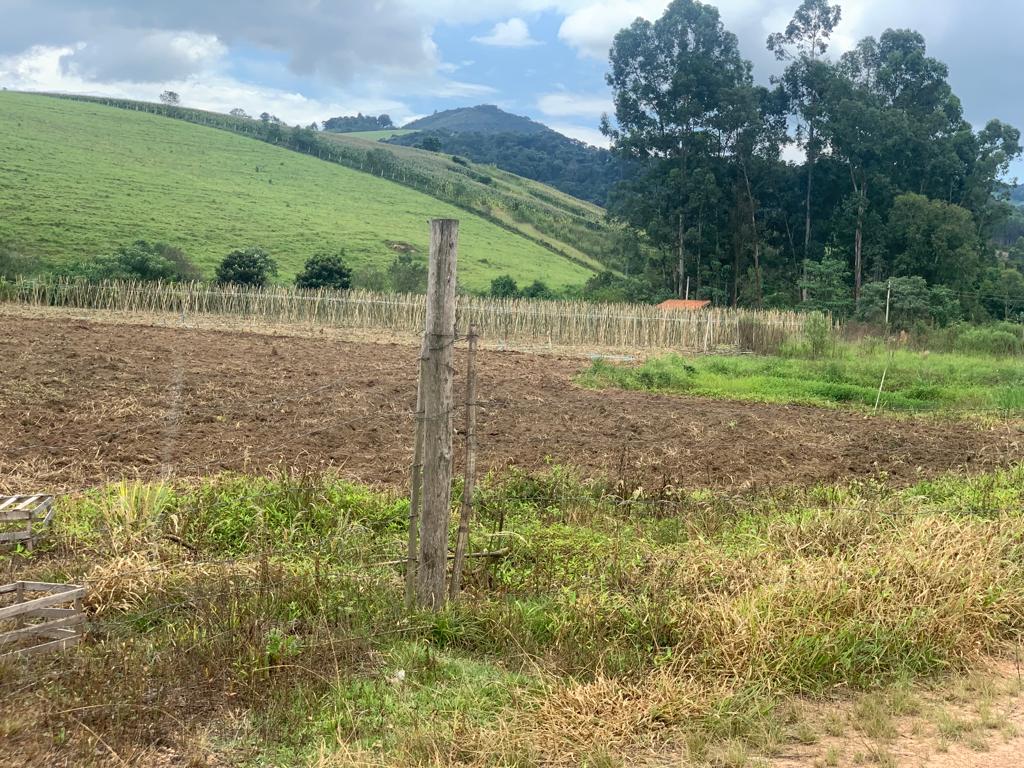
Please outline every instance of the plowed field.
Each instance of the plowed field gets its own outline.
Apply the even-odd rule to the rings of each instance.
[[[417,350],[414,346],[349,342],[248,333],[105,324],[78,320],[29,318],[0,315],[0,337],[7,339],[0,360],[0,490],[69,490],[123,477],[190,476],[226,470],[260,471],[277,466],[304,468],[333,467],[359,480],[400,486],[405,483],[410,455]],[[648,483],[743,490],[883,475],[900,485],[950,469],[986,469],[1024,459],[1024,428],[1018,425],[900,419],[807,407],[728,402],[630,392],[582,390],[572,382],[584,361],[485,351],[480,355],[480,450],[483,469],[511,464],[537,469],[550,461],[576,465],[591,473],[628,473]]]

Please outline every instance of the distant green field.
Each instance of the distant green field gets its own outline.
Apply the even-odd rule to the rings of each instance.
[[[509,273],[521,283],[540,279],[557,288],[583,283],[593,272],[533,242],[459,208],[393,182],[229,133],[149,114],[48,97],[0,92],[0,243],[52,265],[105,252],[138,238],[162,240],[181,247],[210,276],[217,262],[232,248],[254,245],[266,247],[279,262],[282,281],[287,281],[316,250],[344,247],[353,266],[386,266],[405,243],[425,254],[429,243],[428,218],[453,217],[462,221],[459,267],[460,284],[470,289],[484,289],[494,276]]]
[[[351,132],[344,135],[360,138],[367,140],[378,141],[386,140],[398,136],[402,136],[417,132],[413,130],[395,129],[385,129],[387,130]]]
[[[810,405],[872,410],[877,398],[880,409],[899,412],[982,413],[1018,417],[1024,413],[1024,361],[1019,357],[990,357],[955,354],[935,354],[869,349],[852,345],[837,348],[835,355],[819,359],[804,359],[793,357],[691,357],[671,356],[650,359],[641,365],[621,366],[597,360],[581,378],[583,385],[674,393],[722,399]]]

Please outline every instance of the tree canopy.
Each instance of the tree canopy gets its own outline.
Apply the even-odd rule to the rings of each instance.
[[[345,133],[384,130],[395,127],[389,115],[384,114],[377,116],[364,115],[360,113],[355,116],[340,116],[330,118],[322,122],[323,130],[331,132]]]
[[[217,267],[216,274],[218,283],[257,287],[263,287],[267,285],[272,277],[277,275],[277,264],[267,251],[259,247],[252,247],[235,250],[228,254]]]
[[[344,250],[333,253],[317,253],[305,262],[304,268],[295,278],[296,287],[309,290],[322,289],[347,290],[351,285],[351,271],[346,265],[344,259]]]
[[[653,255],[640,264],[640,278],[652,298],[668,292],[734,305],[821,308],[843,315],[870,315],[879,290],[885,291],[890,279],[920,279],[899,292],[911,315],[924,306],[930,319],[1024,316],[1010,271],[1024,279],[1024,263],[999,254],[1024,233],[1024,216],[1013,217],[1005,176],[1022,149],[1019,130],[995,118],[976,131],[966,120],[944,63],[929,55],[925,38],[915,30],[893,29],[865,38],[840,57],[830,55],[830,40],[843,14],[840,5],[823,0],[802,0],[786,27],[768,37],[767,46],[785,66],[768,88],[755,84],[752,65],[741,56],[738,43],[713,6],[693,0],[673,0],[659,20],[637,20],[614,37],[607,78],[616,111],[602,125],[613,154],[632,168],[609,194],[609,212],[653,246]],[[934,296],[952,296],[953,310]]]

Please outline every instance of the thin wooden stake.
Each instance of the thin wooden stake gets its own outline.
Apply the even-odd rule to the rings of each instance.
[[[431,224],[431,245],[426,306],[426,329],[422,387],[423,429],[423,503],[417,571],[417,600],[421,607],[436,611],[443,607],[447,596],[446,579],[449,526],[451,512],[453,377],[451,361],[455,334],[455,301],[458,225],[456,220],[433,220]]]
[[[477,346],[477,334],[475,326],[470,326],[468,338],[469,344],[467,367],[466,394],[466,427],[465,440],[466,446],[465,473],[461,503],[460,519],[451,579],[449,596],[452,601],[456,600],[461,588],[461,582],[466,550],[468,546],[469,528],[472,513],[476,468],[476,369],[475,362]]]
[[[884,385],[888,369],[888,363],[883,371],[874,408],[874,413],[878,411],[880,400]]]
[[[890,278],[887,285],[885,316],[885,324],[886,334],[889,330],[891,297],[892,289],[892,282]]]
[[[419,525],[421,510],[421,496],[423,469],[423,434],[424,426],[422,396],[422,382],[424,362],[426,355],[426,342],[424,338],[418,363],[417,388],[415,419],[414,455],[410,473],[410,506],[408,524],[408,538],[405,583],[405,598],[407,607],[412,607],[415,602],[416,572],[417,572],[419,536]]]

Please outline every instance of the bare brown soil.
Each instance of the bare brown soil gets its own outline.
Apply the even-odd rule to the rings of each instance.
[[[20,317],[0,314],[0,338],[6,339],[0,361],[0,489],[71,490],[126,476],[155,477],[167,472],[189,476],[232,470],[262,471],[274,466],[306,468],[332,467],[362,481],[404,485],[410,453],[417,347],[408,344],[355,342],[267,334],[101,323],[63,318]],[[538,468],[550,461],[575,465],[591,473],[628,473],[644,482],[737,491],[883,475],[900,484],[953,469],[982,470],[1024,459],[1024,426],[896,419],[808,407],[727,402],[629,392],[584,390],[572,380],[585,363],[577,359],[486,351],[480,357],[480,442],[483,468],[510,465]]]

